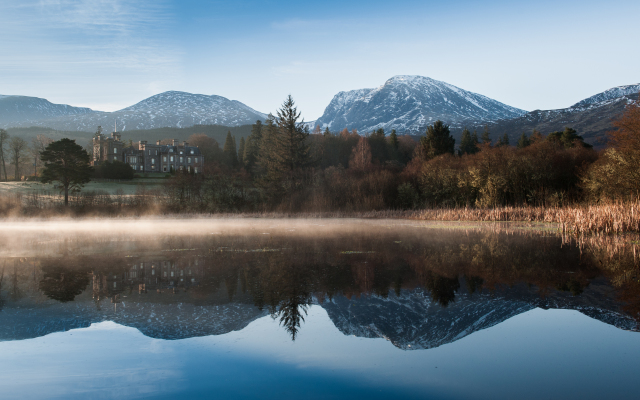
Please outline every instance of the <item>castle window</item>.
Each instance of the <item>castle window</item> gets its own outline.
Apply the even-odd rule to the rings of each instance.
[[[197,165],[198,161],[198,157],[194,157],[194,163],[196,163]]]
[[[167,162],[167,157],[165,156],[163,156],[163,162]]]
[[[194,155],[192,154],[194,154],[194,150],[190,150],[190,154]]]
[[[117,148],[114,148],[114,154],[117,154]]]
[[[173,162],[174,161],[174,157],[172,156],[170,156],[170,162]]]
[[[198,168],[196,167],[194,167],[194,173],[198,173]]]
[[[155,159],[152,159],[151,162],[153,164],[155,164]]]
[[[188,157],[187,160],[188,163],[191,163],[191,157]]]
[[[184,157],[180,157],[180,163],[183,163],[184,161]]]

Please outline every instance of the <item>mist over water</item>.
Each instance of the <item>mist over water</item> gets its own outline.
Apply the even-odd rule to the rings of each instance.
[[[590,355],[578,380],[603,373],[600,369],[585,366],[615,364],[621,389],[613,392],[604,381],[593,392],[577,391],[582,399],[600,393],[622,398],[634,386],[623,379],[640,355],[638,283],[634,277],[638,267],[634,241],[578,243],[561,237],[552,229],[524,224],[439,223],[399,220],[323,219],[159,219],[6,221],[0,234],[0,351],[11,360],[15,350],[27,355],[29,370],[20,370],[46,387],[52,386],[41,378],[51,373],[38,369],[38,354],[45,341],[65,349],[64,359],[80,359],[90,353],[106,370],[80,379],[92,394],[106,374],[113,374],[128,353],[155,360],[155,354],[174,354],[175,366],[157,363],[180,384],[166,386],[158,377],[137,388],[154,397],[163,397],[158,388],[174,394],[207,397],[213,381],[200,371],[216,370],[218,375],[238,385],[251,384],[243,371],[250,371],[262,383],[267,375],[271,381],[263,386],[265,397],[280,397],[288,376],[298,376],[301,384],[290,390],[304,396],[312,386],[325,396],[345,397],[344,393],[404,393],[403,397],[471,397],[452,383],[460,373],[483,388],[478,398],[512,398],[515,388],[501,379],[504,369],[523,348],[531,348],[527,365],[516,363],[509,370],[519,370],[518,385],[531,388],[531,398],[566,392],[568,384],[576,385],[577,375],[537,359],[536,350],[544,357],[567,357],[577,351]],[[549,372],[545,387],[524,378],[540,367]],[[65,364],[56,379],[74,387],[74,367]],[[456,360],[465,351],[467,363],[488,372],[476,374],[444,359]],[[435,360],[450,369],[434,382],[429,376],[436,370]],[[216,384],[217,388],[233,398],[239,388]],[[92,351],[91,343],[107,342],[108,352]],[[563,335],[584,335],[583,342],[566,342]],[[231,368],[221,372],[215,362],[222,356]],[[118,383],[112,384],[128,397],[137,397]],[[497,350],[490,362],[480,348]],[[603,352],[582,346],[586,343],[598,343]],[[370,360],[364,364],[349,362],[349,358]],[[75,397],[61,388],[59,397]],[[553,381],[550,376],[564,376],[565,382]],[[306,365],[306,372],[300,376],[299,365]],[[1,373],[19,373],[0,368]],[[393,364],[394,373],[384,367]]]

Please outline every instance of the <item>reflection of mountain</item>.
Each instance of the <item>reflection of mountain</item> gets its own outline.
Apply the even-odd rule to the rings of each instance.
[[[11,340],[20,340],[43,336],[51,333],[86,327],[94,323],[105,321],[113,321],[119,324],[136,328],[146,336],[161,339],[180,339],[192,337],[222,334],[242,329],[254,320],[269,314],[250,304],[238,302],[222,304],[198,305],[183,302],[182,294],[162,293],[149,293],[143,294],[133,293],[125,297],[121,297],[119,303],[113,304],[108,299],[102,300],[98,306],[88,295],[78,297],[76,301],[67,303],[51,302],[44,304],[33,304],[23,301],[4,308],[0,313],[0,341]]]
[[[456,341],[477,331],[494,326],[512,317],[537,307],[546,308],[575,309],[590,317],[626,330],[637,330],[637,322],[617,311],[618,307],[610,298],[602,297],[600,292],[608,289],[603,279],[598,283],[592,283],[581,296],[574,297],[570,294],[559,292],[551,293],[547,298],[541,298],[538,293],[524,285],[502,291],[458,295],[457,300],[443,307],[432,300],[429,292],[422,289],[404,290],[398,296],[391,292],[387,298],[375,295],[349,299],[342,297],[338,297],[322,305],[337,328],[344,334],[370,338],[383,337],[401,349],[421,349],[432,348]]]

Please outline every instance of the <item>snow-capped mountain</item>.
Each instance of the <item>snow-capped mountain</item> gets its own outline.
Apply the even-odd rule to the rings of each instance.
[[[510,318],[538,307],[545,309],[571,309],[576,310],[590,317],[625,330],[637,331],[639,327],[637,321],[619,311],[619,307],[612,299],[602,295],[607,283],[604,280],[592,283],[580,296],[573,296],[569,293],[554,292],[543,298],[533,289],[522,285],[502,291],[457,295],[455,301],[444,307],[433,301],[429,292],[422,289],[404,290],[398,295],[391,293],[386,297],[374,295],[349,298],[338,296],[322,304],[335,326],[345,335],[372,338],[385,338],[401,349],[410,350],[433,348],[456,341],[477,331],[494,326]]]
[[[616,87],[597,94],[581,101],[568,108],[551,110],[534,110],[514,119],[496,121],[486,124],[492,134],[492,138],[496,140],[507,132],[511,143],[515,144],[522,132],[530,135],[534,128],[544,135],[554,131],[560,131],[567,127],[572,127],[584,138],[586,142],[597,147],[603,145],[606,133],[614,129],[612,122],[625,111],[626,106],[637,100],[640,89],[640,84]],[[467,125],[469,129],[483,130],[485,123]],[[457,140],[460,134],[459,130],[452,133]]]
[[[85,131],[92,132],[96,130],[97,126],[110,127],[117,122],[118,130],[150,129],[165,127],[187,127],[195,125],[217,125],[236,126],[254,123],[258,120],[264,120],[267,116],[238,101],[233,101],[223,97],[214,95],[209,96],[176,91],[169,91],[148,98],[132,106],[113,112],[89,111],[83,114],[67,115],[56,117],[15,119],[7,124],[0,120],[0,125],[15,127],[40,126],[66,131]]]
[[[0,95],[0,127],[23,126],[28,126],[29,122],[33,122],[45,119],[49,119],[62,116],[73,116],[89,114],[95,112],[88,108],[77,107],[61,104],[54,104],[43,98],[24,96]]]
[[[464,90],[450,84],[425,77],[400,75],[390,79],[383,85],[375,89],[362,89],[337,93],[316,123],[323,129],[327,127],[332,130],[355,129],[361,132],[367,132],[381,128],[388,130],[395,129],[400,132],[413,133],[421,132],[429,125],[439,119],[453,126],[461,125],[464,121],[492,121],[517,117],[527,112],[510,106],[484,96]]]
[[[621,97],[631,95],[637,95],[640,91],[640,84],[636,84],[632,85],[627,85],[615,87],[607,90],[590,97],[582,100],[569,108],[576,109],[583,109],[591,105],[600,104],[604,103],[608,101],[617,99]]]

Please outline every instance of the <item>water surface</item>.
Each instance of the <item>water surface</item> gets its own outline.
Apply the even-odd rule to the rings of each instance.
[[[218,398],[559,398],[637,398],[640,386],[634,374],[640,367],[638,264],[633,239],[595,240],[580,244],[558,237],[553,229],[517,225],[445,224],[375,220],[200,220],[131,220],[64,222],[6,222],[0,237],[0,388],[3,398]]]

